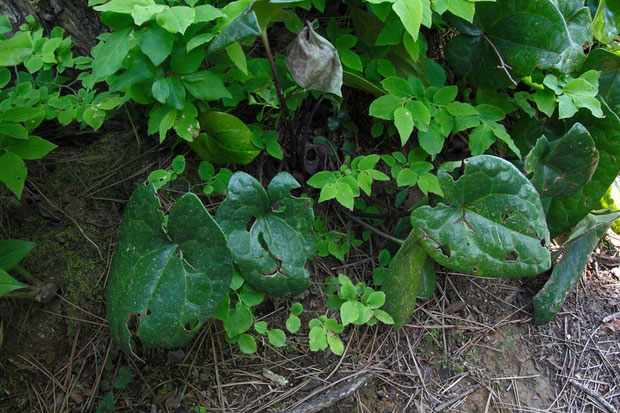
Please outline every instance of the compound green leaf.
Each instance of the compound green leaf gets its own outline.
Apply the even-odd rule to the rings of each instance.
[[[386,300],[382,309],[388,313],[394,320],[394,329],[400,329],[405,322],[410,318],[414,310],[416,300],[419,290],[427,254],[416,239],[412,231],[389,264],[388,271],[380,291],[385,293]]]
[[[510,81],[506,73],[501,69],[498,54],[509,67],[512,78],[517,79],[530,75],[535,68],[556,69],[564,73],[569,73],[579,69],[585,58],[583,51],[583,43],[591,37],[591,19],[587,8],[574,6],[574,1],[562,2],[561,8],[556,4],[556,0],[498,0],[494,2],[482,2],[477,5],[475,22],[471,24],[456,18],[454,23],[462,33],[447,44],[446,51],[448,60],[455,71],[466,78],[469,83],[475,86],[497,88],[508,86]]]
[[[620,114],[620,55],[608,50],[597,48],[591,51],[582,69],[583,73],[590,70],[596,70],[601,72],[599,83],[598,97],[604,101],[616,114]]]
[[[207,70],[185,75],[182,79],[187,91],[197,98],[206,101],[216,100],[224,98],[232,98],[231,94],[226,88],[219,75],[214,74]]]
[[[154,65],[158,66],[171,54],[174,41],[174,35],[168,31],[158,26],[154,25],[147,30],[143,35],[140,44],[140,48],[145,55],[147,55]]]
[[[254,289],[276,296],[292,296],[302,292],[309,287],[309,276],[304,266],[307,259],[315,250],[315,237],[312,229],[313,213],[309,199],[291,197],[290,191],[300,186],[290,174],[283,172],[274,177],[265,191],[261,183],[251,176],[243,172],[237,172],[231,178],[228,188],[228,196],[220,206],[216,216],[218,222],[227,236],[239,272]]]
[[[23,63],[25,58],[31,55],[33,46],[29,32],[19,32],[14,36],[6,40],[0,40],[0,67],[5,66],[15,66]]]
[[[544,135],[538,139],[536,145],[525,159],[524,164],[525,171],[531,175],[531,181],[541,195],[549,197],[568,197],[579,191],[589,182],[599,163],[599,153],[590,134],[586,128],[579,123],[575,123],[571,129],[561,138],[550,143]]]
[[[133,339],[138,338],[145,347],[162,346],[166,347],[181,346],[187,343],[205,321],[211,317],[226,294],[233,274],[232,258],[222,231],[204,207],[198,197],[191,193],[183,196],[171,207],[167,222],[161,210],[162,206],[153,185],[140,184],[131,197],[125,210],[117,248],[110,272],[107,299],[108,322],[113,336],[123,350],[132,352],[134,345]]]
[[[493,156],[482,155],[455,162],[443,164],[438,173],[440,184],[445,196],[443,202],[433,207],[424,206],[412,211],[411,222],[415,236],[429,255],[442,265],[457,271],[492,277],[508,277],[531,276],[547,270],[550,266],[550,255],[547,248],[549,237],[542,205],[536,189],[510,162]]]
[[[200,126],[205,133],[201,134],[194,142],[189,143],[192,149],[203,159],[214,163],[219,163],[248,164],[262,151],[252,143],[252,139],[253,133],[243,121],[231,114],[220,112],[207,112],[199,117]]]
[[[616,219],[620,217],[620,211],[611,212],[603,211],[603,213],[593,213],[588,215],[577,225],[569,238],[564,245],[564,252],[560,261],[556,264],[548,281],[533,299],[534,309],[534,324],[539,325],[547,323],[557,314],[563,304],[567,294],[574,288],[584,272],[590,254],[600,239]]]
[[[58,146],[48,141],[37,136],[29,136],[28,140],[16,139],[10,139],[3,148],[15,154],[22,159],[29,160],[38,159],[42,158]]]

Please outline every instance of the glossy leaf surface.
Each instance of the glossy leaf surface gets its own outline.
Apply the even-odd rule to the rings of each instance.
[[[411,216],[411,222],[416,236],[427,253],[437,262],[456,271],[491,277],[508,277],[531,276],[547,270],[550,265],[550,255],[546,247],[549,243],[549,235],[540,198],[534,186],[509,162],[493,156],[481,155],[457,162],[443,164],[438,173],[441,188],[445,194],[444,202],[434,207],[424,206],[414,210]],[[464,171],[457,169],[464,166]]]
[[[525,171],[532,175],[531,180],[540,194],[549,197],[566,197],[572,195],[582,189],[590,180],[598,165],[599,159],[599,154],[589,133],[583,125],[576,123],[563,137],[550,143],[545,136],[540,137],[535,146],[525,160],[524,165]]]
[[[118,244],[110,273],[107,298],[108,321],[113,336],[123,350],[131,352],[134,345],[133,340],[136,336],[145,347],[161,346],[166,347],[181,346],[187,343],[205,321],[211,317],[226,294],[233,272],[232,259],[224,234],[196,196],[190,193],[183,196],[172,206],[166,222],[162,207],[153,185],[140,184],[131,197],[124,213]]]
[[[193,150],[202,158],[207,161],[215,163],[248,164],[262,151],[252,143],[253,133],[244,122],[235,116],[227,113],[219,112],[207,112],[199,117],[200,127],[205,133],[200,134],[194,142],[189,143]]]
[[[265,190],[259,181],[244,172],[237,172],[231,178],[228,188],[228,196],[220,206],[216,215],[218,223],[228,238],[233,257],[240,273],[254,289],[276,296],[292,296],[302,292],[309,287],[309,276],[304,266],[307,259],[315,250],[315,237],[312,229],[313,215],[310,200],[291,196],[290,191],[300,186],[290,174],[283,172],[274,177]]]
[[[455,72],[465,77],[472,85],[498,88],[511,84],[507,74],[501,69],[498,54],[502,57],[514,79],[529,75],[536,67],[554,69],[567,73],[577,70],[584,61],[583,42],[591,38],[591,20],[588,9],[582,6],[574,7],[573,0],[561,2],[560,8],[554,0],[498,0],[494,2],[481,2],[477,6],[473,25],[459,19],[453,22],[462,33],[448,43],[446,53],[449,61]]]

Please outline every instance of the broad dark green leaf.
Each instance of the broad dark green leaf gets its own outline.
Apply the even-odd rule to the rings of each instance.
[[[559,262],[555,265],[551,276],[545,285],[536,295],[533,299],[534,309],[534,324],[539,325],[547,323],[557,314],[563,304],[567,294],[574,288],[584,272],[590,254],[600,239],[615,220],[620,217],[620,211],[610,212],[604,211],[600,213],[593,213],[586,216],[575,228],[569,239],[565,242],[563,255]]]
[[[304,266],[307,259],[315,251],[315,236],[312,228],[313,216],[310,199],[291,197],[290,191],[300,186],[290,174],[283,172],[274,177],[265,191],[260,182],[244,172],[237,172],[231,178],[228,188],[228,195],[217,211],[217,221],[228,238],[235,263],[244,279],[255,289],[276,296],[295,296],[309,287],[309,275]]]
[[[419,288],[417,297],[423,299],[430,299],[434,293],[436,289],[437,285],[435,269],[435,263],[431,257],[427,256],[424,266],[422,270],[422,275]]]
[[[10,270],[22,260],[37,244],[28,241],[8,239],[10,240],[0,240],[0,269],[6,271]]]
[[[441,166],[438,175],[441,187],[445,195],[443,202],[434,207],[424,206],[414,210],[411,216],[411,222],[416,236],[427,253],[437,262],[456,271],[491,277],[508,277],[531,276],[546,270],[550,265],[550,256],[547,247],[549,243],[549,233],[546,226],[544,212],[538,193],[531,183],[508,161],[492,156],[482,155],[455,162],[450,162]]]
[[[553,238],[566,231],[576,224],[597,206],[600,200],[616,178],[620,170],[620,119],[602,100],[602,107],[606,118],[598,119],[585,110],[581,110],[571,121],[578,122],[584,125],[590,133],[599,152],[599,164],[590,181],[577,193],[567,198],[554,198],[543,202],[548,203],[547,212],[547,224]]]
[[[422,278],[422,274],[427,256],[427,254],[416,239],[412,231],[390,263],[385,279],[380,290],[385,293],[386,301],[382,309],[388,313],[394,320],[394,329],[400,329],[405,322],[409,320],[414,310],[417,296]]]
[[[226,294],[233,272],[232,259],[224,234],[196,196],[190,193],[183,196],[171,207],[167,222],[161,211],[162,207],[153,185],[140,184],[131,196],[124,213],[118,244],[110,273],[107,298],[107,308],[108,320],[112,334],[124,351],[131,352],[134,346],[133,339],[138,338],[145,347],[162,346],[166,347],[181,346],[187,343],[205,321],[211,317]]]
[[[198,138],[190,144],[193,150],[202,158],[210,162],[217,163],[248,164],[260,153],[261,149],[255,146],[252,142],[253,133],[243,121],[231,114],[220,112],[207,112],[199,117],[200,127],[205,133],[200,134]]]
[[[318,34],[314,30],[308,23],[301,32],[296,37],[291,46],[286,60],[289,71],[297,83],[303,88],[319,90],[325,93],[332,93],[342,98],[341,90],[343,82],[343,71],[341,62],[336,49],[329,41]]]
[[[568,197],[581,190],[590,180],[598,165],[599,155],[593,140],[588,131],[583,125],[576,123],[562,138],[549,142],[544,135],[538,140],[536,145],[524,160],[524,168],[527,173],[532,175],[530,179],[540,194],[549,197]]]
[[[208,53],[214,53],[224,49],[231,44],[242,40],[259,36],[261,32],[259,24],[255,12],[243,12],[222,29],[220,33],[212,40],[208,48]]]
[[[477,86],[499,88],[510,84],[509,78],[499,66],[498,52],[509,68],[511,75],[515,79],[529,75],[537,67],[547,69],[557,69],[564,73],[570,73],[578,69],[584,61],[583,42],[591,37],[591,20],[588,9],[582,7],[573,7],[574,0],[567,1],[559,8],[554,0],[498,0],[494,2],[482,2],[477,5],[474,23],[470,24],[461,19],[455,19],[454,23],[462,33],[448,43],[446,50],[448,60],[455,71],[466,78],[469,83]],[[570,15],[565,16],[563,11]]]

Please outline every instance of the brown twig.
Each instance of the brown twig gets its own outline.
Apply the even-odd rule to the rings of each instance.
[[[581,390],[598,401],[603,407],[611,413],[617,413],[615,407],[608,402],[597,392],[589,388],[573,379],[570,379],[570,383],[574,386]]]
[[[402,245],[405,241],[401,239],[397,238],[378,229],[356,217],[347,211],[343,209],[344,213],[352,220],[370,231],[384,238]]]
[[[280,102],[285,124],[286,131],[289,136],[292,150],[290,152],[293,159],[293,164],[295,164],[298,147],[298,140],[294,130],[293,131],[291,116],[282,90],[280,78],[270,46],[266,30],[261,31],[261,39],[265,49],[270,65],[274,79],[277,94]]]
[[[500,66],[497,67],[503,70],[504,70],[510,80],[515,86],[519,84],[513,79],[508,69],[512,69],[512,67],[504,62],[504,61],[501,55],[496,47],[491,41],[485,34],[482,34],[482,36],[490,45],[496,54],[500,62]]]

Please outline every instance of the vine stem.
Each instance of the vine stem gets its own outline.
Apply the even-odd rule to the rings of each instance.
[[[406,241],[395,237],[382,231],[358,218],[343,209],[344,212],[350,219],[372,232],[391,241],[395,242],[401,245]]]
[[[286,131],[290,138],[291,142],[291,149],[290,153],[293,159],[293,164],[295,164],[298,147],[298,140],[291,123],[292,122],[290,113],[282,90],[280,78],[270,46],[266,30],[261,31],[261,39],[263,44],[269,61],[273,76],[277,94],[280,102],[284,119]]]
[[[497,67],[503,70],[504,70],[508,77],[511,82],[516,86],[519,84],[513,79],[508,69],[512,69],[512,67],[505,63],[501,55],[496,47],[490,39],[483,33],[482,36],[490,45],[496,54],[500,62],[500,66]]]

